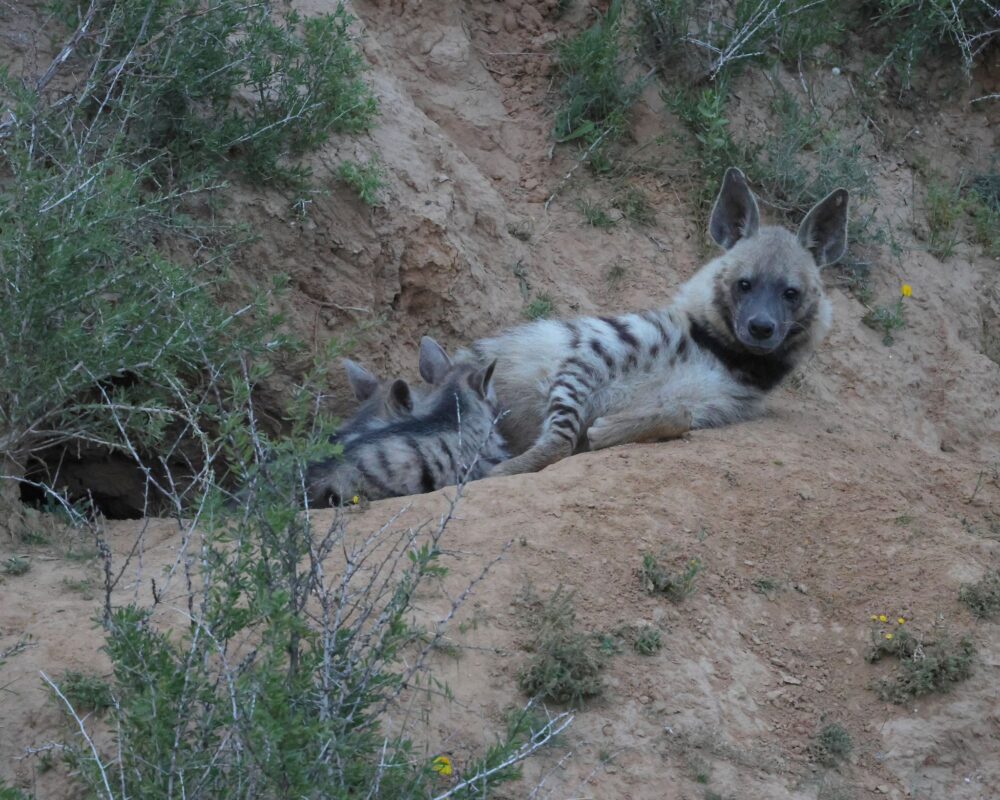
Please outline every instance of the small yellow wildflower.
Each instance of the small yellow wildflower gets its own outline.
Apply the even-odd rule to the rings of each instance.
[[[878,616],[873,614],[870,618],[872,620],[870,621],[877,622],[878,620]]]
[[[901,287],[901,295],[908,298],[912,296],[912,288],[910,284],[904,283]]]
[[[884,637],[888,640],[892,640],[894,638],[894,634],[890,633],[886,633]]]
[[[888,618],[886,614],[882,614],[878,616],[878,621],[884,623],[888,622]]]
[[[358,495],[354,495],[351,500],[352,504],[357,506],[360,502],[360,496]]]
[[[443,776],[451,776],[453,773],[453,768],[451,760],[447,755],[441,755],[432,760],[432,769],[436,772]]]
[[[897,624],[901,625],[905,624],[906,621],[904,617],[901,616],[897,618]]]

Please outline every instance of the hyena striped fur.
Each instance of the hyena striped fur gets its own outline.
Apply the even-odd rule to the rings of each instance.
[[[678,437],[690,429],[723,425],[750,417],[758,410],[764,396],[817,347],[831,326],[831,305],[824,295],[819,268],[837,261],[846,250],[848,193],[840,188],[821,201],[805,216],[797,235],[780,227],[760,226],[758,206],[742,172],[732,167],[726,174],[710,218],[710,235],[726,252],[704,266],[682,286],[672,304],[661,310],[567,321],[539,321],[475,343],[462,357],[480,363],[497,361],[496,391],[505,417],[500,427],[515,457],[499,465],[492,474],[505,475],[537,470],[580,450]]]
[[[498,414],[492,380],[495,364],[482,368],[463,363],[450,368],[419,406],[412,405],[410,415],[364,431],[345,441],[342,455],[311,466],[307,473],[309,504],[314,507],[337,505],[356,494],[375,499],[429,492],[443,487],[482,478],[508,455],[496,423]],[[404,395],[408,388],[406,381],[396,380],[389,391],[392,396]]]
[[[400,380],[390,381],[381,379],[362,365],[350,359],[343,359],[343,366],[355,397],[361,404],[352,416],[339,427],[332,441],[345,444],[365,433],[407,418],[425,407],[434,387],[442,384],[452,367],[451,360],[444,349],[431,337],[426,336],[421,339],[419,351],[419,372],[427,387],[416,387]]]

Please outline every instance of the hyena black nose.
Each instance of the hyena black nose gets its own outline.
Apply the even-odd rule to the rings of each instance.
[[[767,340],[773,335],[775,328],[774,322],[766,318],[758,317],[752,317],[748,323],[749,330],[754,339],[760,340]]]

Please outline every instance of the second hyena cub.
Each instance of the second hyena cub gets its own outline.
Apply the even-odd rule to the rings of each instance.
[[[508,456],[496,423],[498,414],[492,382],[495,364],[482,368],[466,364],[450,367],[445,375],[436,375],[438,385],[418,404],[409,403],[410,415],[362,431],[343,441],[343,454],[311,466],[307,474],[309,503],[313,508],[337,505],[356,494],[375,499],[429,492],[447,486],[484,477],[494,466]],[[405,398],[410,388],[405,381],[397,380],[388,388],[390,398]]]
[[[515,457],[499,465],[492,474],[510,474],[538,470],[579,450],[677,437],[690,429],[722,425],[751,416],[765,395],[815,348],[830,328],[831,305],[824,295],[819,268],[837,261],[846,250],[848,193],[839,188],[808,212],[796,235],[782,228],[760,226],[758,207],[742,173],[734,167],[727,172],[710,219],[710,234],[727,251],[700,269],[680,290],[673,304],[662,310],[568,321],[539,321],[475,343],[470,358],[477,363],[497,361],[497,395],[506,416],[501,429]]]

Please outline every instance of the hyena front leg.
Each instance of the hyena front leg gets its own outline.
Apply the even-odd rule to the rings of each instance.
[[[520,455],[501,463],[491,471],[490,475],[511,475],[540,470],[547,466],[573,454],[587,414],[587,400],[602,380],[600,372],[582,359],[574,357],[568,360],[552,385],[549,392],[546,418],[540,435],[533,446]]]
[[[692,418],[688,409],[676,407],[664,407],[659,409],[633,410],[601,417],[594,421],[586,433],[591,451],[628,443],[655,442],[679,437],[691,430]]]

